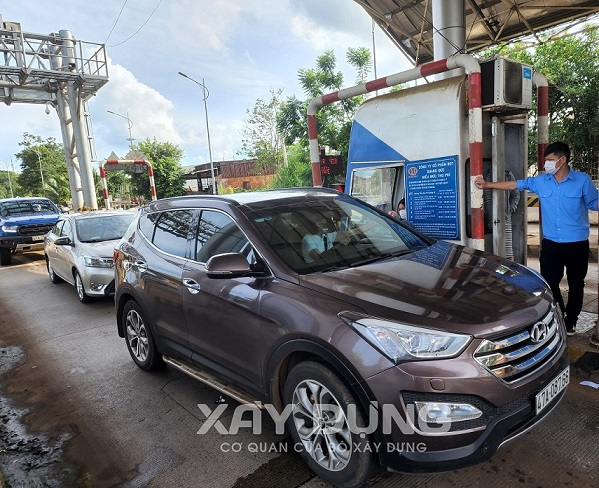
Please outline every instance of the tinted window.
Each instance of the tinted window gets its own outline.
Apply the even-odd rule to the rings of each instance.
[[[256,227],[278,256],[292,269],[301,274],[324,270],[357,266],[375,260],[403,256],[430,244],[425,237],[419,235],[387,214],[379,212],[360,202],[340,195],[332,199],[312,199],[288,205],[280,205],[251,211],[248,215]],[[318,258],[308,261],[303,251],[306,246],[324,232],[333,244],[320,250]]]
[[[9,216],[24,215],[47,214],[57,214],[59,211],[55,204],[49,200],[45,199],[33,199],[29,200],[15,200],[4,202],[0,204],[0,214],[5,217]]]
[[[247,239],[241,230],[228,215],[214,211],[203,211],[200,220],[196,237],[196,260],[200,262],[205,262],[211,257],[217,254],[235,252],[240,252],[248,256],[252,250]]]
[[[157,220],[160,214],[159,213],[147,214],[145,213],[140,216],[139,222],[139,226],[141,233],[151,241],[152,241],[154,233],[154,227]]]
[[[161,214],[156,224],[154,233],[153,244],[164,252],[181,257],[185,257],[190,224],[193,214],[191,210],[175,210],[164,212]]]

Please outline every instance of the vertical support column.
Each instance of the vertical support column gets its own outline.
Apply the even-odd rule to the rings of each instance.
[[[477,188],[474,182],[477,176],[482,175],[483,171],[482,106],[481,73],[478,70],[477,72],[471,72],[468,76],[469,135],[470,157],[470,178],[471,200],[472,245],[475,249],[484,250],[484,206],[483,191]]]
[[[98,208],[90,156],[87,141],[87,134],[85,128],[85,122],[83,118],[83,103],[80,92],[73,81],[68,81],[67,86],[70,112],[76,149],[81,175],[81,179],[84,201],[84,205],[89,208],[95,210]]]
[[[145,164],[147,167],[149,178],[151,197],[153,201],[157,200],[157,194],[156,190],[154,177],[153,168],[150,162],[145,160],[141,161],[137,161],[134,163],[141,164]],[[215,184],[215,180],[213,178],[213,184]]]
[[[73,207],[76,211],[84,206],[84,200],[82,190],[79,163],[78,165],[77,156],[74,150],[74,136],[72,128],[70,111],[68,102],[62,90],[57,91],[57,112],[61,122],[61,129],[70,187]]]
[[[544,152],[549,143],[549,138],[548,115],[549,110],[548,103],[548,82],[545,76],[537,72],[533,72],[533,82],[537,87],[537,134],[538,138],[537,155],[538,172],[544,172]],[[543,231],[541,213],[541,204],[539,201],[539,250],[543,239]]]
[[[320,154],[318,141],[317,120],[315,114],[308,114],[307,119],[308,130],[309,146],[311,157],[311,165],[313,184],[315,186],[322,186],[322,178],[320,166],[320,159],[319,154]]]
[[[105,168],[106,160],[104,160],[100,165],[99,169],[103,193],[104,203],[107,210],[111,210],[111,205],[110,198],[107,185],[106,172]]]
[[[68,93],[63,82],[56,94],[56,100],[57,104],[56,109],[60,121],[63,144],[65,155],[73,208],[77,210],[83,207],[84,202],[81,184],[80,170],[76,154],[74,150],[74,136],[71,121],[71,114],[68,101]],[[50,59],[52,69],[57,70],[63,70],[63,61],[67,58],[62,55],[63,46],[56,46],[55,50]]]
[[[452,2],[445,0],[432,0],[433,39],[434,59],[439,60],[448,58],[456,54],[465,52],[466,25],[465,6],[465,1]],[[463,74],[463,69],[454,69],[454,70],[437,74],[434,79],[440,80]]]

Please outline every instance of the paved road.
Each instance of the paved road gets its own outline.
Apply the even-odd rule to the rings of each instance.
[[[222,487],[311,488],[327,486],[309,472],[295,453],[284,451],[284,437],[275,435],[273,425],[265,419],[263,434],[256,435],[244,428],[235,435],[222,435],[213,429],[201,436],[197,432],[207,419],[196,405],[202,403],[215,408],[219,394],[171,369],[157,374],[144,373],[134,366],[121,339],[116,334],[112,300],[99,301],[86,305],[79,303],[73,288],[65,284],[51,285],[41,255],[30,254],[16,258],[14,266],[0,267],[0,430],[4,428],[0,442],[0,464],[12,486],[153,488]],[[579,384],[581,379],[574,377],[564,400],[552,415],[534,431],[504,448],[490,462],[467,469],[435,475],[410,476],[382,474],[368,485],[378,487],[451,487],[467,485],[475,487],[512,486],[551,487],[558,486],[595,487],[599,478],[596,450],[599,428],[599,390]]]

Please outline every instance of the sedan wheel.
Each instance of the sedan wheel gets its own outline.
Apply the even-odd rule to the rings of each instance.
[[[371,443],[370,436],[351,431],[350,425],[364,426],[364,418],[354,396],[335,373],[322,364],[310,361],[306,361],[295,366],[289,375],[285,384],[284,399],[286,404],[293,404],[293,412],[287,422],[292,437],[305,462],[322,479],[336,486],[345,487],[361,486],[372,474],[375,464],[374,448],[368,449],[354,449],[355,446],[364,446]],[[348,405],[354,405],[356,417],[351,423],[347,420]]]
[[[49,260],[47,260],[47,269],[50,279],[53,284],[57,284],[62,282],[63,281],[55,272]]]
[[[82,303],[86,303],[90,301],[90,297],[86,294],[80,274],[77,271],[75,274],[75,285],[77,294],[79,299]]]
[[[142,312],[136,302],[131,301],[126,304],[122,313],[126,341],[127,347],[134,362],[143,370],[150,370],[155,369],[163,364],[162,360],[157,351],[152,334],[149,328]]]

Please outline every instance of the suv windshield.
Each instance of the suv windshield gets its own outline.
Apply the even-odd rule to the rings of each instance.
[[[55,214],[59,213],[58,208],[50,200],[36,199],[29,200],[19,200],[7,201],[0,203],[0,215],[4,217],[9,217],[21,215],[51,214]]]
[[[325,271],[357,266],[377,260],[406,254],[431,244],[432,242],[394,219],[362,203],[343,196],[331,198],[304,199],[274,207],[252,210],[248,215],[256,227],[275,252],[291,269],[300,274],[304,274],[317,271]]]

